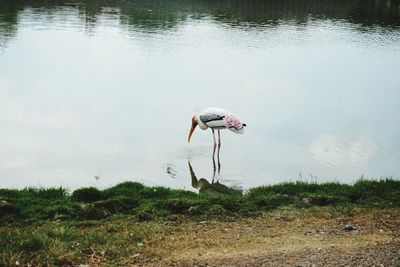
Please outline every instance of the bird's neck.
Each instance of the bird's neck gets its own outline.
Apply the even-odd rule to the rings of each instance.
[[[196,120],[200,128],[204,130],[208,128],[208,127],[205,123],[201,121],[200,117],[197,115],[196,116]]]

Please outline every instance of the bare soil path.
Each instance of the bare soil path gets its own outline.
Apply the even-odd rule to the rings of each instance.
[[[161,242],[157,242],[147,247],[147,251],[132,261],[132,265],[143,266],[163,266],[167,265],[176,266],[400,266],[400,210],[359,210],[337,211],[319,209],[306,211],[298,210],[280,211],[258,218],[246,219],[229,222],[210,221],[196,222],[180,222],[178,217],[176,222],[167,223],[162,233],[163,237]],[[147,259],[146,254],[153,256]]]

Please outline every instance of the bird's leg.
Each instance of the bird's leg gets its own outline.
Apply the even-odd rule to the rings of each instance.
[[[214,129],[212,129],[213,139],[214,143],[213,150],[213,160],[215,156],[216,145],[217,147],[216,141]]]
[[[214,181],[216,173],[216,166],[214,157],[212,158],[213,162],[213,171],[212,182],[210,183],[214,183]]]
[[[212,158],[213,162],[213,171],[212,184],[214,181],[216,171],[215,158],[215,152],[217,144],[216,143],[215,132],[213,128],[212,131],[214,144],[213,149],[213,154]]]
[[[220,164],[220,155],[219,157],[220,153],[221,141],[220,134],[220,130],[218,130],[218,150],[217,154],[218,164],[218,173],[219,175],[221,165]]]

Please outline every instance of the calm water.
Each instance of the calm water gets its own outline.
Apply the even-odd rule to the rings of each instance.
[[[221,169],[215,178],[223,185],[246,188],[257,185],[293,180],[341,181],[351,183],[361,176],[372,178],[387,176],[400,178],[400,0],[293,0],[211,1],[207,0],[93,1],[41,1],[1,1],[0,5],[0,187],[51,186],[61,185],[71,189],[82,186],[106,187],[127,180],[141,181],[149,185],[160,185],[194,190],[188,164],[189,160],[197,177],[210,182],[213,175],[211,131],[196,130],[189,145],[187,139],[191,118],[196,111],[206,106],[219,106],[230,110],[249,126],[242,137],[226,131],[222,132]]]

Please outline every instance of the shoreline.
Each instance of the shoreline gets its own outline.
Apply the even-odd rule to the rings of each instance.
[[[400,208],[400,180],[386,178],[378,180],[370,180],[360,179],[351,185],[334,182],[317,183],[311,182],[288,182],[272,185],[261,186],[252,188],[243,193],[237,190],[232,190],[217,182],[212,184],[208,183],[198,193],[177,189],[172,189],[164,187],[149,187],[137,182],[124,182],[103,190],[92,187],[84,187],[71,192],[62,188],[48,188],[0,189],[0,225],[18,221],[19,222],[40,220],[103,219],[117,215],[134,215],[143,220],[147,220],[174,215],[183,215],[197,219],[225,217],[237,218],[258,216],[282,207],[307,208],[318,206],[349,207],[380,208]]]

